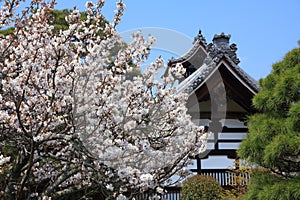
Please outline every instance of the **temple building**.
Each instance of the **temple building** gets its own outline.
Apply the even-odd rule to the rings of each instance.
[[[233,168],[239,168],[238,159],[236,151],[241,141],[245,139],[248,131],[246,122],[248,116],[256,112],[252,105],[252,99],[259,89],[258,83],[242,69],[238,65],[240,61],[236,54],[237,48],[236,44],[230,44],[230,36],[222,33],[213,37],[212,43],[207,44],[206,40],[199,30],[199,34],[195,37],[192,48],[184,55],[178,58],[172,58],[168,64],[168,68],[172,68],[179,64],[183,66],[186,70],[184,77],[179,82],[177,87],[178,92],[185,91],[189,92],[188,108],[194,122],[198,125],[208,126],[208,130],[212,133],[209,139],[206,152],[194,158],[194,165],[190,167],[194,173],[210,175],[214,177],[220,182],[222,186],[232,185],[234,181],[227,166],[224,165],[224,159],[230,160],[234,163]],[[213,167],[205,166],[206,162],[217,165]]]

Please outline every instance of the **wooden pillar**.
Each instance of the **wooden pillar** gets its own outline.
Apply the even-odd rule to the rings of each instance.
[[[198,156],[197,159],[197,174],[201,174],[201,160]]]
[[[219,149],[218,137],[218,133],[216,131],[214,134],[214,149],[217,150]]]

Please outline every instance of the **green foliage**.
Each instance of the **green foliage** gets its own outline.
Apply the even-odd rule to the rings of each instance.
[[[134,77],[141,76],[141,72],[140,68],[132,68],[132,70],[126,73],[126,79],[129,80],[133,80]]]
[[[273,72],[264,79],[260,80],[261,90],[253,99],[254,106],[261,111],[266,112],[270,115],[277,117],[288,117],[288,111],[291,105],[299,100],[300,78],[300,48],[291,51],[285,56],[284,60],[273,65]]]
[[[300,132],[300,117],[299,119],[300,113],[300,103],[299,101],[297,102],[292,105],[291,106],[289,112],[289,119],[288,124],[291,129],[296,131],[299,132]]]
[[[294,194],[295,187],[299,190],[300,154],[300,48],[296,48],[286,54],[283,60],[273,65],[272,73],[260,81],[261,91],[253,98],[253,103],[256,109],[260,112],[250,117],[248,123],[249,133],[247,139],[242,142],[238,153],[241,158],[249,161],[266,169],[265,171],[257,173],[254,178],[251,178],[251,182],[248,194],[246,199],[299,199],[299,192]]]
[[[215,200],[222,199],[222,194],[223,192],[221,187],[219,183],[213,178],[209,176],[197,175],[196,175],[189,178],[185,181],[183,183],[181,200]]]
[[[0,34],[7,35],[14,33],[14,28],[7,28],[9,29],[0,30]]]
[[[272,118],[265,114],[256,114],[250,118],[248,123],[249,131],[247,139],[241,143],[239,153],[243,158],[247,159],[251,162],[259,164],[259,165],[267,167],[263,159],[265,152],[266,146],[271,143],[274,137],[279,133],[287,132],[287,128],[283,125],[286,121],[283,119],[278,119]]]
[[[263,200],[296,200],[300,199],[300,181],[299,177],[292,178],[288,179],[284,179],[276,175],[268,173],[267,171],[257,170],[251,178],[251,183],[249,186],[249,192],[244,196],[244,200],[256,200],[254,199]]]
[[[54,32],[56,32],[62,30],[66,30],[68,29],[70,24],[67,22],[65,18],[70,14],[71,14],[72,10],[66,9],[62,9],[64,10],[55,10],[51,11],[50,20],[53,21],[49,24],[52,24],[54,27]],[[86,20],[87,18],[87,14],[84,12],[80,12],[80,20]],[[96,22],[92,22],[90,23],[94,23]],[[104,24],[101,25],[104,26]]]
[[[274,138],[270,143],[271,144],[267,145],[264,151],[264,156],[263,158],[265,167],[283,172],[299,172],[299,163],[297,162],[293,162],[291,159],[295,158],[296,159],[299,155],[300,139],[299,134],[294,133],[289,133],[287,134],[280,134],[275,137]]]
[[[66,30],[69,28],[69,24],[66,20],[65,17],[70,14],[72,10],[67,9],[63,9],[63,10],[52,10],[48,20],[52,22],[48,24],[50,24],[54,26],[54,32],[57,32],[61,30]],[[0,34],[6,35],[14,33],[14,28],[12,27],[2,30],[0,30]],[[81,20],[86,19],[86,15],[83,11],[79,14],[81,15],[80,18],[83,19]]]
[[[65,19],[65,17],[71,13],[71,10],[65,9],[61,11],[59,10],[54,10],[51,12],[51,16],[53,17],[52,21],[53,20],[52,24],[54,25],[54,30],[55,32],[61,30],[67,30],[69,26],[69,25]]]

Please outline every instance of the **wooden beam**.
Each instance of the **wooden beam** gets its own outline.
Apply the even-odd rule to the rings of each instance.
[[[220,139],[215,143],[239,143],[243,141],[242,139]],[[209,138],[208,143],[212,143],[216,141],[214,139],[210,139]]]
[[[202,159],[207,159],[209,155],[210,156],[213,155],[222,156],[226,156],[231,159],[233,159],[237,158],[237,154],[235,149],[220,149],[216,150],[207,150],[203,153],[199,154],[199,156],[198,157]]]
[[[222,133],[248,133],[248,128],[229,128],[225,126],[224,126],[222,130]]]

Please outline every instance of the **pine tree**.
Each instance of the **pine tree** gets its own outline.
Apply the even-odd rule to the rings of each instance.
[[[272,72],[265,78],[260,80],[261,91],[253,98],[253,103],[255,107],[259,112],[249,118],[248,124],[249,132],[247,139],[242,142],[239,152],[240,157],[247,160],[257,166],[256,171],[250,181],[249,190],[244,199],[256,199],[260,200],[283,199],[289,200],[294,199],[300,199],[300,179],[299,175],[300,167],[300,48],[296,48],[286,54],[282,61],[274,64]]]

